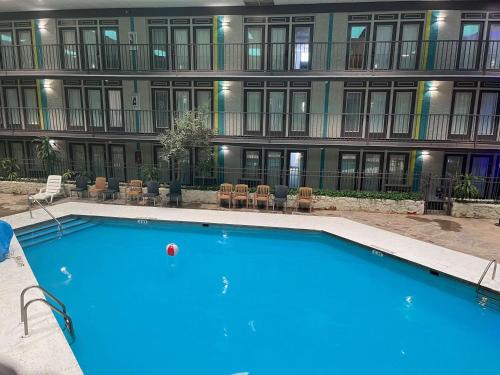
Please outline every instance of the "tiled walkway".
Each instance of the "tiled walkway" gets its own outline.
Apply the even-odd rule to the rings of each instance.
[[[448,216],[422,215],[405,215],[358,212],[319,210],[311,214],[317,216],[331,216],[344,217],[362,223],[390,231],[410,237],[487,259],[500,259],[500,227],[495,225],[496,220],[456,218]],[[10,215],[27,210],[26,196],[7,194],[0,194],[0,216]],[[192,204],[185,207],[204,209],[220,209],[214,205],[196,205]],[[105,203],[114,204],[124,204],[123,200],[109,200]],[[69,201],[69,197],[58,201],[57,203]],[[257,212],[253,208],[247,211]],[[78,201],[87,202],[86,198]],[[90,202],[96,202],[93,198]],[[242,211],[247,209],[235,209]]]

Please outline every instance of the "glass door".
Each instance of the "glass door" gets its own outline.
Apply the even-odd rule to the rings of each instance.
[[[18,53],[20,65],[20,69],[33,69],[34,67],[33,51],[32,38],[32,34],[31,30],[17,30],[17,35]]]
[[[450,138],[461,139],[468,139],[470,136],[470,129],[472,122],[472,116],[471,116],[474,103],[474,92],[470,91],[455,91],[453,96],[451,122],[448,134]]]
[[[172,32],[173,56],[173,65],[175,70],[190,70],[190,45],[189,28],[181,27],[176,27],[172,28]]]
[[[364,91],[344,91],[344,104],[342,129],[341,133],[342,137],[361,137],[362,133],[364,106]]]
[[[262,135],[262,123],[263,91],[257,91],[245,90],[245,97],[244,110],[245,114],[244,121],[244,134],[249,135]]]
[[[361,177],[362,181],[362,190],[369,191],[380,191],[382,179],[383,157],[383,153],[364,153],[363,158],[363,173]]]
[[[102,100],[101,89],[97,88],[85,88],[86,95],[87,115],[87,125],[88,129],[93,131],[95,130],[100,131],[104,131],[104,117]]]
[[[298,188],[304,184],[306,175],[305,173],[306,159],[306,155],[305,151],[288,151],[288,186],[291,188]]]
[[[170,117],[169,110],[170,106],[169,99],[169,89],[153,89],[153,112],[154,126],[157,132],[163,130],[170,128]]]
[[[395,38],[395,24],[391,23],[385,24],[381,23],[377,23],[375,26],[375,44],[373,50],[373,69],[378,70],[387,70],[392,68],[393,51],[394,47],[393,42]]]
[[[272,187],[282,184],[283,155],[283,151],[266,150],[266,154],[265,175],[265,184],[269,185]]]
[[[263,66],[264,60],[263,61],[264,37],[264,26],[246,26],[245,39],[245,55],[245,70],[263,70]]]
[[[69,146],[71,166],[72,170],[79,174],[85,173],[87,171],[86,160],[86,153],[84,144],[73,144],[72,142]]]
[[[78,44],[77,35],[76,29],[60,29],[61,46],[62,68],[66,70],[78,70],[79,66]]]
[[[285,136],[285,126],[286,116],[285,112],[286,104],[286,91],[282,90],[269,90],[267,98],[268,98],[267,109],[267,129],[268,135],[281,137]]]
[[[121,62],[120,49],[119,43],[118,28],[113,27],[113,28],[107,27],[101,29],[102,36],[101,37],[103,52],[103,56],[104,68],[108,70],[119,70]]]
[[[368,131],[367,138],[385,138],[386,134],[387,114],[388,113],[389,99],[390,91],[370,91],[368,100],[369,104],[367,119],[368,123],[367,127]]]
[[[308,136],[309,126],[309,92],[303,91],[291,91],[290,94],[291,95],[290,112],[291,119],[290,120],[290,128],[289,135],[294,136]]]
[[[492,155],[472,155],[470,165],[470,175],[473,176],[474,184],[478,190],[479,194],[479,198],[485,198],[488,194],[489,178],[492,166]]]
[[[97,28],[80,28],[81,38],[81,46],[82,50],[81,54],[82,58],[82,68],[85,70],[99,70],[98,43]]]
[[[339,179],[339,190],[356,190],[357,186],[357,179],[359,159],[359,154],[355,153],[341,152],[339,155],[340,163],[339,168],[340,172]]]
[[[90,144],[90,165],[92,173],[94,177],[107,177],[107,166],[105,149],[105,145],[95,144]]]
[[[168,70],[169,65],[168,62],[168,31],[166,27],[157,27],[153,28],[150,28],[150,47],[151,69],[154,70]]]
[[[414,70],[418,68],[418,64],[420,51],[421,27],[421,23],[402,23],[400,33],[400,41],[399,54],[398,69],[403,70]]]
[[[490,23],[489,26],[487,46],[487,52],[485,64],[486,69],[493,70],[500,70],[500,23]]]
[[[83,106],[83,102],[80,88],[66,88],[66,98],[67,102],[66,117],[67,124],[70,129],[77,130],[83,130],[84,126]]]
[[[480,57],[482,32],[483,22],[466,22],[462,24],[461,34],[461,38],[459,46],[459,51],[458,70],[473,70],[477,69]]]
[[[126,181],[126,175],[125,152],[125,147],[121,145],[110,145],[109,152],[110,157],[111,161],[110,166],[110,176],[117,178],[121,181]]]
[[[0,65],[2,69],[7,70],[12,70],[16,68],[15,50],[12,31],[6,31],[0,30]]]
[[[195,90],[195,103],[196,109],[200,114],[203,118],[204,123],[207,129],[212,129],[213,106],[212,95],[212,90]]]
[[[393,111],[392,122],[391,137],[402,138],[410,137],[412,132],[414,99],[415,91],[394,91]]]
[[[183,114],[191,109],[191,99],[190,90],[174,90],[174,99],[175,97],[174,106],[175,116],[180,118]]]
[[[37,95],[35,88],[22,88],[23,103],[23,107],[25,128],[39,129],[40,124]]]
[[[297,26],[297,25],[293,27],[293,39],[292,56],[292,60],[293,64],[292,69],[297,70],[311,70],[312,50],[312,26]]]
[[[484,91],[480,93],[479,102],[479,112],[477,120],[477,129],[476,133],[478,139],[491,139],[495,140],[497,138],[500,113],[499,91]]]
[[[9,128],[16,128],[18,129],[22,127],[21,114],[20,104],[18,94],[18,88],[4,88],[4,95],[6,107],[6,121]]]
[[[212,70],[212,32],[211,28],[203,27],[198,27],[194,29],[195,56],[195,70]]]
[[[269,26],[269,60],[268,62],[269,70],[274,71],[285,71],[287,68],[287,62],[288,50],[287,46],[288,38],[288,26],[285,25],[281,26]]]
[[[350,24],[348,27],[348,38],[347,49],[346,70],[362,70],[366,69],[367,58],[369,46],[369,24]]]
[[[123,117],[123,108],[122,93],[121,89],[106,89],[107,97],[107,112],[108,114],[107,118],[108,122],[108,131],[116,131],[123,130],[124,126]]]

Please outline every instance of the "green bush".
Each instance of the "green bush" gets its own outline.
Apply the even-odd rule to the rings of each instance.
[[[5,158],[0,160],[0,172],[2,176],[5,180],[12,181],[14,181],[18,179],[18,173],[20,170],[20,168],[15,159],[11,158]]]
[[[475,199],[479,197],[479,192],[477,188],[474,184],[473,177],[470,175],[465,175],[458,185],[455,186],[454,191],[454,197],[459,200]]]

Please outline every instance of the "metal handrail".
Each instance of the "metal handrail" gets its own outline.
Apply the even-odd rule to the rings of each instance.
[[[66,310],[66,306],[58,299],[52,294],[42,287],[37,285],[33,285],[26,288],[21,292],[20,300],[21,306],[21,322],[24,323],[24,333],[26,337],[29,333],[28,320],[27,310],[30,305],[35,302],[42,302],[48,306],[54,311],[63,317],[66,327],[70,335],[73,340],[75,339],[75,335],[72,321],[71,317],[67,314]],[[24,305],[24,296],[27,291],[34,288],[40,289],[46,296],[48,296],[60,305],[60,309],[45,299],[41,298],[38,298],[31,300]]]
[[[488,264],[485,269],[478,282],[477,285],[476,289],[478,290],[480,287],[483,280],[492,264],[494,265],[492,277],[492,280],[494,280],[496,275],[497,265],[497,261],[496,259],[492,259]]]
[[[37,204],[41,208],[57,223],[58,228],[58,232],[62,237],[63,233],[63,228],[61,222],[45,207],[38,200],[31,196],[29,196],[28,199],[29,203],[28,204],[30,215],[31,218],[33,218],[31,206],[33,202]]]

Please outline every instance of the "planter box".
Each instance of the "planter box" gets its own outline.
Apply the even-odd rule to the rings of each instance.
[[[454,201],[452,207],[451,216],[457,217],[478,218],[493,219],[498,220],[500,217],[500,203],[485,203],[477,201],[472,201],[464,202]]]
[[[29,195],[38,193],[40,189],[45,188],[46,183],[37,182],[21,181],[0,181],[0,193],[4,193],[22,195]],[[62,184],[67,195],[69,196],[70,191],[74,188],[75,185],[71,183]]]

